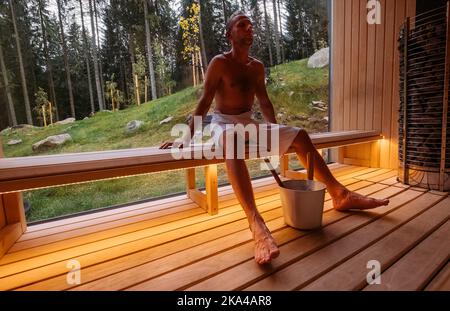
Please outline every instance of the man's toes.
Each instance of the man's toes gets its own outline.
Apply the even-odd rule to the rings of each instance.
[[[273,258],[271,259],[278,257],[280,253],[279,249],[277,248],[273,248],[272,250],[271,248],[270,254],[270,258]]]

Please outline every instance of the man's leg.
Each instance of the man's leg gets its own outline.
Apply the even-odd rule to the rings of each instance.
[[[226,158],[225,162],[229,181],[239,202],[246,214],[250,229],[252,232],[255,243],[255,259],[257,263],[262,264],[270,262],[271,260],[279,255],[279,250],[275,241],[270,233],[257,209],[250,177],[245,161],[245,160],[237,158],[236,148],[237,144],[237,136],[234,136],[234,146],[229,146],[235,151],[231,158]],[[223,135],[221,138],[223,143],[223,150],[227,150],[227,135]]]
[[[306,131],[301,130],[292,144],[296,150],[297,156],[306,168],[307,156],[307,152],[312,154],[314,161],[314,172],[317,179],[325,184],[329,193],[333,200],[334,208],[338,210],[359,209],[369,209],[388,204],[390,200],[379,200],[362,196],[354,192],[349,191],[346,187],[339,183],[332,174],[322,157],[317,151]]]
[[[262,264],[270,262],[271,260],[279,255],[279,250],[275,242],[257,209],[252,187],[250,176],[245,161],[241,159],[225,159],[228,177],[230,182],[238,200],[246,213],[250,228],[253,234],[253,237],[255,241],[255,259],[257,263]]]

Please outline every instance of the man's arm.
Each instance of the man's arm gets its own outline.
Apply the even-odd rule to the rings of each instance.
[[[193,114],[189,124],[191,139],[195,133],[194,124],[194,116],[202,116],[203,119],[208,111],[214,98],[217,88],[221,80],[221,74],[222,70],[221,65],[221,61],[218,57],[214,57],[211,61],[208,67],[205,77],[203,94],[202,95]],[[172,146],[173,142],[164,142],[160,147],[160,149],[166,149]]]
[[[261,111],[263,115],[267,122],[273,123],[277,123],[273,106],[268,96],[265,84],[265,76],[264,65],[259,62],[258,67],[257,83],[256,90],[256,96],[260,104]]]
[[[208,66],[207,71],[205,77],[204,85],[204,89],[203,93],[193,114],[189,125],[191,132],[191,138],[195,134],[194,123],[194,116],[200,116],[205,117],[211,105],[215,95],[218,86],[221,80],[221,74],[222,70],[221,65],[221,61],[218,57],[214,57]]]

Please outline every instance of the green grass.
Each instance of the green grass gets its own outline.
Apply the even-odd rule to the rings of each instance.
[[[186,118],[195,108],[202,91],[201,87],[190,87],[176,93],[144,104],[138,107],[131,107],[114,113],[108,112],[99,112],[90,118],[65,125],[54,125],[44,128],[39,127],[8,130],[1,135],[5,157],[14,157],[133,148],[155,146],[166,140],[172,140],[170,133],[172,126],[178,123],[186,123]],[[27,215],[27,221],[35,221],[149,198],[184,191],[184,170],[178,170],[82,184],[57,187],[25,192],[24,197],[31,203],[32,209]],[[304,128],[311,132],[326,131],[326,125],[321,121],[328,113],[310,109],[309,103],[317,99],[328,104],[328,67],[323,69],[310,69],[306,67],[307,60],[300,60],[271,68],[271,78],[268,87],[268,92],[276,111],[278,122]],[[73,140],[60,147],[42,152],[32,151],[31,145],[49,136],[68,132]],[[144,126],[133,134],[127,134],[124,129],[127,123],[132,120],[140,120],[144,122]],[[247,161],[252,178],[268,174],[258,169],[260,161]],[[226,183],[227,179],[224,167],[219,165],[219,183]],[[8,146],[7,142],[11,139],[22,139],[23,144]],[[198,168],[198,186],[203,187],[203,178],[202,169]],[[169,122],[160,126],[159,122],[169,116],[175,117]]]

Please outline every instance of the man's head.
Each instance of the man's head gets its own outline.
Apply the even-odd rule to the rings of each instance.
[[[226,27],[226,36],[229,41],[233,44],[233,42],[241,43],[245,43],[249,45],[253,44],[253,27],[249,17],[240,11],[235,11],[230,17],[227,22]]]

